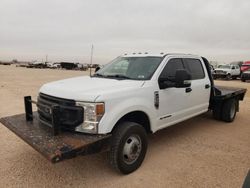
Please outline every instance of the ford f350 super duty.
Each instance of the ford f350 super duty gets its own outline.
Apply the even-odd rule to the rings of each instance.
[[[235,118],[236,113],[239,109],[239,101],[243,99],[247,89],[222,87],[215,86],[211,74],[209,62],[204,58],[196,55],[174,54],[139,54],[123,55],[117,58],[99,70],[93,76],[84,76],[57,81],[45,84],[41,87],[37,101],[32,100],[30,96],[24,97],[25,107],[25,113],[0,119],[3,124],[48,159],[54,163],[80,155],[84,155],[108,150],[109,159],[112,166],[125,174],[135,171],[143,162],[147,149],[147,134],[151,134],[162,129],[207,112],[212,111],[215,119],[231,123]],[[37,112],[32,111],[32,102],[37,105]]]
[[[226,64],[224,65],[220,65],[214,70],[212,74],[214,79],[221,78],[226,78],[228,80],[232,78],[233,79],[237,79],[237,77],[240,77],[241,73],[241,71],[239,65],[234,65]]]

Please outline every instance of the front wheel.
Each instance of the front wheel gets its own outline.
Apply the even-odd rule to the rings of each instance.
[[[113,132],[111,143],[111,148],[108,154],[110,163],[113,167],[119,171],[124,174],[128,174],[134,171],[139,168],[143,161],[147,150],[147,135],[145,129],[140,125],[136,123],[132,122],[123,122],[118,125]]]
[[[226,77],[227,80],[230,80],[232,78],[231,74],[227,74]]]
[[[232,79],[235,80],[237,79],[237,76],[232,76]]]

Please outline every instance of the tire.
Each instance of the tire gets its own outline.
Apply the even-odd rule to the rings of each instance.
[[[227,80],[230,80],[232,78],[231,74],[227,74],[226,77]]]
[[[213,111],[213,115],[214,119],[219,120],[221,120],[221,110],[218,106],[217,108],[214,108]]]
[[[246,82],[246,80],[245,79],[241,79],[242,82]]]
[[[133,172],[140,167],[143,161],[146,154],[147,148],[147,135],[145,129],[140,125],[136,123],[132,122],[122,122],[117,126],[113,132],[112,138],[111,141],[111,146],[110,150],[108,154],[109,161],[112,167],[124,174],[128,174],[132,172]]]
[[[228,122],[232,122],[235,118],[236,113],[237,109],[237,103],[235,99],[230,99],[224,102],[226,103],[223,104],[221,117],[223,121]]]
[[[237,76],[232,76],[232,79],[235,80],[237,79]]]

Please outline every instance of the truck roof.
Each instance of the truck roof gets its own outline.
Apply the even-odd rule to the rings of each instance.
[[[140,52],[138,53],[126,53],[120,56],[125,57],[163,57],[172,55],[183,56],[187,57],[200,58],[200,56],[190,54],[178,53],[163,53],[165,52],[157,53],[153,53],[143,52],[145,53]]]

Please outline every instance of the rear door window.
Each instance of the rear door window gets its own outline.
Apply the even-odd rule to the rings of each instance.
[[[185,58],[183,59],[185,68],[189,71],[191,75],[191,79],[194,80],[201,79],[205,78],[205,75],[203,67],[201,61],[199,59]]]

